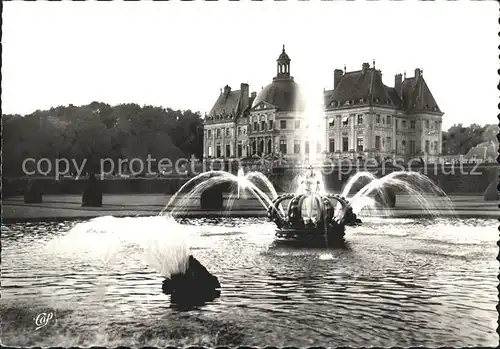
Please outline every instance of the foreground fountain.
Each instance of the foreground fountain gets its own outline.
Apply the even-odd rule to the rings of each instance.
[[[170,304],[180,309],[190,309],[220,297],[221,283],[192,253],[186,239],[198,237],[201,232],[195,225],[180,224],[174,218],[190,217],[188,212],[193,208],[196,215],[201,210],[204,216],[216,215],[223,216],[240,204],[237,215],[245,210],[258,216],[265,212],[276,227],[269,232],[277,237],[276,242],[284,240],[300,246],[331,247],[344,247],[346,228],[360,224],[359,214],[365,217],[388,217],[392,212],[383,210],[389,207],[384,194],[388,189],[411,196],[412,203],[416,203],[423,214],[439,213],[452,208],[449,198],[427,177],[417,172],[407,171],[394,172],[379,178],[369,172],[357,172],[351,176],[339,194],[325,191],[322,172],[310,166],[293,179],[289,192],[278,194],[270,179],[260,172],[254,171],[246,173],[241,168],[236,175],[223,171],[208,171],[191,178],[174,195],[159,215],[155,217],[101,217],[77,224],[66,237],[70,247],[68,253],[73,256],[75,247],[80,253],[87,242],[89,251],[97,254],[107,267],[116,259],[121,260],[120,253],[128,253],[130,248],[141,252],[143,261],[163,276],[162,292],[170,296]],[[207,192],[211,196],[218,192],[217,205],[204,208],[199,196]],[[91,234],[96,234],[96,239],[106,235],[108,240],[96,246]],[[58,241],[56,246],[65,246]]]
[[[324,240],[327,245],[333,243],[344,243],[345,227],[360,224],[361,220],[357,218],[350,205],[349,201],[341,195],[324,193],[321,189],[321,182],[314,171],[313,167],[309,167],[302,179],[297,193],[286,193],[277,197],[268,208],[268,218],[277,225],[276,236],[280,239],[306,241]],[[285,214],[279,214],[283,212],[281,204],[288,199],[288,205]]]
[[[171,295],[171,303],[177,307],[182,308],[188,308],[203,304],[206,302],[211,301],[220,296],[220,291],[218,290],[221,286],[217,277],[210,273],[197,259],[190,255],[187,261],[187,267],[181,272],[175,273],[165,278],[162,284],[162,290],[164,294]]]
[[[454,211],[451,202],[444,192],[428,177],[418,172],[410,171],[396,171],[379,178],[369,172],[358,172],[352,175],[339,195],[325,191],[322,172],[310,166],[297,176],[290,192],[278,194],[270,181],[264,174],[254,171],[245,174],[241,168],[237,176],[225,171],[208,171],[189,180],[171,199],[163,211],[172,216],[189,216],[190,205],[196,197],[217,186],[229,184],[222,210],[207,213],[225,215],[231,211],[238,200],[245,201],[247,192],[251,194],[267,212],[268,217],[276,226],[275,236],[280,240],[291,240],[306,243],[311,242],[331,246],[344,242],[346,227],[358,225],[362,222],[357,216],[361,213],[377,217],[387,217],[392,215],[392,209],[395,205],[395,192],[411,196],[413,204],[417,204],[423,215],[433,216]]]

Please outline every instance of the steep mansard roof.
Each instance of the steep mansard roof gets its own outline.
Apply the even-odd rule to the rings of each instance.
[[[378,97],[380,104],[391,105],[392,101],[387,90],[382,81],[380,72],[372,68],[372,69],[361,70],[347,73],[342,77],[338,86],[334,90],[327,104],[333,107],[338,107],[346,105],[367,103],[371,100],[375,101]]]
[[[240,94],[241,96],[240,90],[233,91],[225,90],[219,96],[217,100],[211,110],[209,114],[210,117],[223,117],[230,116],[235,117],[239,116],[240,110],[238,110],[240,103]]]
[[[417,77],[409,78],[405,79],[402,84],[402,95],[403,109],[407,111],[415,111],[428,110],[433,111],[440,112],[440,109],[422,75]]]
[[[334,90],[324,91],[324,104],[326,109],[337,108],[343,108],[353,106],[374,105],[386,106],[409,112],[422,111],[441,112],[431,92],[422,75],[420,70],[416,71],[416,77],[406,78],[402,81],[400,91],[393,87],[388,87],[383,83],[381,71],[373,68],[365,68],[358,71],[348,72],[342,76],[338,85]],[[279,110],[283,111],[302,110],[305,102],[302,97],[299,86],[291,78],[287,79],[276,79],[262,90],[255,99],[249,96],[248,106],[242,106],[241,90],[231,91],[228,85],[221,93],[209,114],[209,119],[230,119],[241,116],[248,108],[257,106],[260,102],[265,102],[274,106]]]

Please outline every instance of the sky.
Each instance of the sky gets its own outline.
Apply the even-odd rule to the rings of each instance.
[[[276,75],[276,61],[284,44],[291,59],[291,74],[307,93],[308,98],[320,100],[323,89],[333,88],[333,69],[360,70],[363,62],[374,63],[382,71],[384,83],[394,87],[394,74],[406,72],[408,77],[413,77],[415,68],[423,68],[423,74],[443,114],[443,129],[458,123],[497,123],[498,83],[498,6],[495,1],[479,2],[362,1],[349,2],[312,0],[277,2],[181,1],[159,2],[4,2],[3,16],[2,93],[2,112],[25,114],[59,105],[84,105],[96,100],[111,104],[134,103],[209,112],[223,87],[228,84],[236,91],[242,82],[249,83],[251,92],[259,92]]]

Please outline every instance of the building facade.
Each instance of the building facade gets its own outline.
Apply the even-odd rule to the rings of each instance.
[[[315,125],[309,125],[306,113],[306,104],[299,87],[290,73],[290,59],[284,48],[277,60],[277,72],[271,83],[258,93],[249,94],[249,84],[242,83],[239,90],[233,92],[229,86],[225,86],[204,122],[204,158],[242,159],[258,155],[278,155],[286,159],[299,160],[313,156],[338,159],[399,158],[425,157],[432,161],[438,158],[442,151],[441,128],[443,115],[424,80],[422,70],[416,68],[414,77],[407,78],[398,73],[395,77],[394,88],[383,85],[381,71],[364,62],[361,70],[348,72],[336,69],[334,73],[334,89],[324,92],[324,125],[311,133]]]
[[[205,158],[224,158],[245,157],[248,151],[248,139],[247,135],[248,131],[247,117],[254,95],[249,96],[249,88],[248,84],[242,83],[239,90],[232,92],[230,87],[226,85],[220,94],[215,104],[209,114],[205,117],[204,124],[204,149],[203,153]]]
[[[434,162],[442,152],[442,113],[424,79],[422,69],[415,69],[415,77],[407,78],[398,73],[395,77],[394,87],[388,87],[383,84],[381,71],[364,62],[361,70],[348,72],[337,69],[334,73],[334,90],[324,91],[325,115],[325,140],[327,156],[335,158],[406,158],[425,157]]]

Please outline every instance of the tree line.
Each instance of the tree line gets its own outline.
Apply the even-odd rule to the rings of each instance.
[[[27,158],[39,159],[44,158],[52,159],[65,158],[80,163],[85,159],[88,167],[87,172],[94,172],[99,159],[109,158],[117,163],[119,159],[130,159],[135,158],[146,159],[149,154],[154,159],[168,158],[174,161],[179,158],[193,155],[198,158],[202,158],[203,127],[200,113],[189,110],[184,111],[146,105],[142,106],[132,103],[113,106],[98,101],[82,106],[60,106],[45,110],[38,110],[28,115],[2,115],[3,141],[3,174],[9,176],[23,175],[22,163]]]
[[[80,164],[86,158],[89,172],[99,159],[107,158],[117,163],[119,159],[128,159],[137,158],[145,160],[149,154],[154,159],[168,158],[173,161],[182,157],[190,158],[192,154],[200,160],[203,155],[203,120],[200,113],[189,110],[184,111],[146,105],[142,106],[132,103],[113,106],[100,102],[93,102],[87,105],[79,106],[72,105],[55,107],[48,110],[39,110],[27,115],[2,115],[3,157],[3,174],[9,176],[23,175],[22,163],[26,158],[71,159]],[[443,155],[454,155],[465,154],[472,148],[481,143],[492,140],[498,147],[498,126],[493,124],[483,126],[476,124],[465,126],[458,124],[443,132]]]

